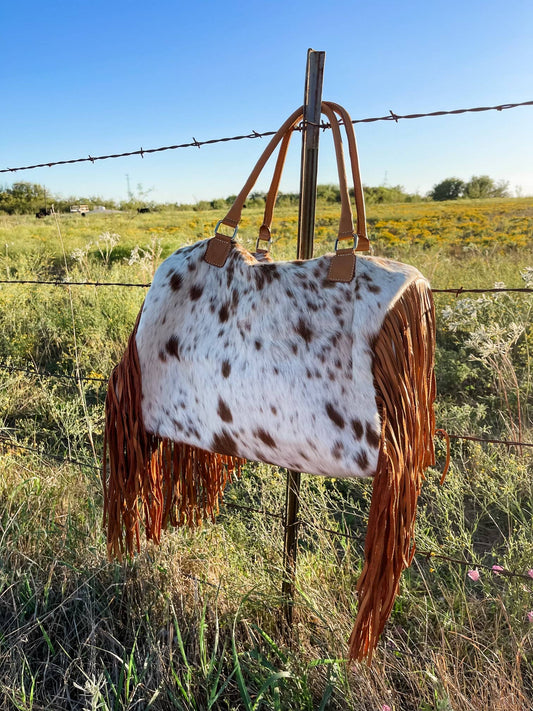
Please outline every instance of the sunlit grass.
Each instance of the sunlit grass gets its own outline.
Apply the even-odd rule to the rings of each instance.
[[[332,709],[415,711],[528,711],[533,707],[533,626],[527,614],[533,611],[533,509],[533,461],[530,450],[464,442],[452,443],[452,467],[442,488],[437,470],[430,470],[423,488],[417,525],[418,548],[444,557],[417,555],[404,580],[372,668],[346,666],[347,639],[356,611],[355,587],[361,563],[372,483],[303,476],[295,622],[292,640],[283,625],[281,593],[283,534],[280,518],[285,498],[285,473],[267,465],[248,465],[241,480],[228,488],[225,501],[276,514],[271,516],[224,506],[216,522],[195,530],[167,531],[159,548],[147,544],[133,562],[107,562],[101,523],[102,501],[100,474],[91,460],[86,420],[76,381],[36,376],[0,368],[0,432],[4,442],[0,459],[0,708],[41,709]],[[520,414],[523,440],[533,442],[531,349],[533,340],[530,295],[438,297],[438,422],[452,432],[512,437]],[[531,231],[533,199],[371,206],[368,219],[376,253],[416,264],[437,287],[491,287],[495,282],[524,287],[523,271],[533,266]],[[75,374],[77,364],[88,377],[106,377],[121,355],[146,290],[111,287],[71,287],[73,323],[67,286],[0,285],[0,365],[35,368],[58,374]],[[220,215],[217,211],[59,216],[72,281],[149,282],[162,259],[179,247],[210,235]],[[65,279],[65,267],[55,224],[50,218],[0,217],[0,279]],[[291,259],[295,253],[297,212],[283,207],[275,216],[274,258]],[[97,448],[102,449],[104,383],[84,380],[84,396]],[[316,253],[332,250],[338,212],[333,208],[318,206]],[[263,213],[246,209],[241,232],[243,243],[252,249]],[[490,572],[494,563],[525,576],[519,579]],[[86,467],[54,461],[46,454],[86,462]],[[476,566],[481,574],[477,583],[466,576]],[[521,329],[518,339],[509,346],[514,327]],[[13,439],[42,455],[9,444]],[[439,464],[444,460],[444,447],[438,442]],[[445,558],[469,561],[462,566]]]

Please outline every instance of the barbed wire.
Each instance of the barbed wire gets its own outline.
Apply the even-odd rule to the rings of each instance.
[[[0,173],[13,173],[21,171],[71,164],[89,162],[94,163],[103,160],[128,157],[137,155],[142,158],[146,155],[167,151],[193,147],[200,148],[204,146],[227,142],[267,137],[275,135],[276,131],[258,132],[253,129],[251,133],[234,136],[199,141],[195,138],[190,142],[148,149],[141,148],[137,150],[96,156],[87,155],[87,157],[65,160],[48,161],[31,165],[12,168],[0,169]],[[483,112],[495,110],[499,112],[520,107],[533,105],[533,101],[525,101],[525,102],[509,103],[486,107],[478,107],[463,109],[445,110],[422,113],[398,114],[391,110],[385,116],[356,119],[352,121],[353,124],[366,123],[372,123],[382,121],[393,121],[397,123],[401,120],[405,120]],[[330,128],[330,124],[324,122],[319,124],[322,129]],[[302,130],[301,124],[294,130]]]
[[[80,381],[92,381],[101,382],[107,385],[108,379],[104,376],[82,376],[52,373],[47,371],[29,368],[14,366],[4,363],[0,363],[0,370],[13,374],[26,374],[46,378],[53,378],[70,380],[74,381],[73,385]],[[473,441],[486,444],[501,444],[507,446],[533,447],[533,443],[510,440],[495,439],[476,436],[474,435],[448,434],[449,439]]]
[[[499,575],[507,577],[519,578],[527,581],[533,584],[533,579],[528,573],[519,573],[515,571],[511,571],[500,566],[495,569],[492,565],[476,563],[470,560],[454,558],[438,552],[416,548],[415,555],[426,558],[428,561],[435,558],[471,568],[479,568],[491,571],[495,575]],[[357,536],[352,534],[328,528],[322,527],[306,519],[298,519],[296,524],[319,531],[328,533],[337,537],[341,537],[349,540],[353,540],[360,544],[364,543],[365,536],[361,535]]]
[[[108,383],[108,378],[103,376],[96,376],[74,375],[59,373],[54,373],[34,368],[13,366],[5,363],[0,363],[0,370],[14,374],[17,373],[22,373],[47,378],[53,378],[71,380],[76,382],[83,381],[93,381],[105,383]]]
[[[97,281],[93,282],[87,281],[48,280],[37,280],[0,280],[0,284],[24,284],[58,286],[66,287],[71,286],[116,287],[132,287],[149,288],[152,283],[144,283],[110,282],[103,282]]]
[[[461,287],[457,288],[437,289],[431,289],[432,293],[450,293],[458,296],[464,293],[495,293],[504,292],[527,293],[533,293],[533,288],[509,288],[505,287],[501,288],[468,288]]]
[[[482,438],[471,435],[466,435],[448,434],[449,439],[455,439],[472,441],[481,442],[489,444],[502,444],[508,446],[518,446],[533,447],[533,443],[528,443],[517,441],[512,441],[496,439]]]
[[[533,583],[531,575],[508,570],[500,566],[495,569],[492,565],[476,563],[470,560],[455,558],[432,550],[416,549],[414,554],[428,559],[438,559],[453,563],[458,565],[489,570],[495,575],[500,575],[506,577],[519,578]],[[0,434],[0,447],[13,447],[36,454],[41,457],[64,463],[72,464],[97,471],[101,473],[101,467],[89,462],[85,462],[69,457],[61,457],[48,452],[44,452],[37,448],[27,446]],[[364,537],[322,526],[303,518],[295,520],[294,526],[302,526],[349,540],[353,540],[360,544],[364,542]],[[249,513],[257,513],[265,516],[284,520],[284,514],[239,504],[231,501],[223,501],[223,507],[239,510]],[[334,513],[343,513],[338,510]]]
[[[56,455],[52,453],[43,451],[41,449],[22,444],[9,438],[2,434],[0,434],[0,447],[10,447],[36,454],[44,459],[48,459],[62,463],[67,463],[99,471],[101,471],[102,468],[90,462],[85,462],[66,456]]]
[[[8,280],[0,280],[0,284],[11,285],[26,285],[30,284],[35,285],[62,286],[81,286],[104,287],[124,287],[149,288],[152,283],[124,282],[81,281],[51,280],[18,280],[10,279]],[[523,287],[514,288],[510,287],[474,288],[466,288],[462,286],[453,288],[432,288],[432,294],[449,293],[458,296],[464,293],[503,293],[507,292],[520,293],[533,293],[533,288]]]

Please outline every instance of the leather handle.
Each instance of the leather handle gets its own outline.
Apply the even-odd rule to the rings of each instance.
[[[335,112],[341,116],[347,137],[354,190],[354,195],[356,207],[358,244],[357,251],[369,250],[370,246],[367,233],[365,202],[359,165],[357,145],[353,124],[350,116],[345,108],[334,102],[327,102],[327,103]]]
[[[347,111],[335,102],[325,101],[322,104],[322,112],[326,114],[331,123],[338,165],[344,166],[341,148],[340,156],[337,148],[340,140],[340,134],[336,131],[338,127],[336,117],[327,111],[328,107],[337,113],[342,120],[347,136],[356,207],[357,227],[356,233],[358,238],[357,251],[369,250],[369,242],[366,230],[366,217],[363,191],[359,167],[357,147],[352,121]],[[259,232],[259,240],[266,240],[270,242],[273,211],[277,196],[281,174],[292,132],[286,134],[280,149],[276,166],[270,187],[267,195],[263,222]],[[347,215],[341,212],[341,224],[338,237],[340,239],[352,238],[353,232],[353,221],[348,222]],[[348,189],[343,187],[342,180],[339,174],[341,204],[345,195],[348,205],[350,201]]]
[[[322,102],[322,111],[330,119],[334,141],[339,179],[341,202],[341,213],[336,249],[339,258],[338,262],[346,262],[349,250],[337,248],[339,240],[352,239],[357,234],[359,250],[368,249],[369,245],[367,236],[363,194],[359,171],[356,141],[351,120],[345,109],[332,102]],[[273,212],[285,159],[293,130],[304,115],[302,106],[290,115],[273,137],[262,154],[226,216],[218,223],[215,235],[210,242],[205,257],[206,261],[216,266],[223,266],[231,248],[232,238],[218,232],[218,225],[223,224],[236,230],[240,221],[243,207],[246,200],[268,160],[280,142],[282,142],[267,199],[263,224],[259,233],[259,239],[270,240],[270,229]],[[346,176],[342,139],[335,111],[339,114],[343,121],[348,140],[348,146],[351,165],[357,214],[357,233],[354,232],[353,217]]]

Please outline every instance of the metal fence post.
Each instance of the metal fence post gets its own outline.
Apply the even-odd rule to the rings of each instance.
[[[304,121],[302,134],[301,172],[297,254],[297,259],[310,259],[313,255],[313,241],[315,222],[316,192],[318,165],[318,155],[323,77],[325,60],[325,52],[308,49],[304,98]],[[299,498],[301,474],[295,471],[287,471],[287,482],[284,530],[284,551],[283,562],[284,574],[282,589],[284,618],[290,630],[292,628],[296,566],[298,525]]]

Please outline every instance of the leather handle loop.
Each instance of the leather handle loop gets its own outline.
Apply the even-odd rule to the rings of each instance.
[[[357,219],[358,250],[362,250],[370,248],[366,232],[366,225],[364,199],[359,169],[356,141],[352,123],[348,113],[344,108],[334,102],[324,101],[322,105],[322,113],[326,114],[331,124],[338,168],[341,202],[341,213],[338,236],[338,240],[344,240],[354,235],[353,217],[346,176],[342,139],[336,114],[342,119],[346,133],[353,180]],[[235,229],[240,221],[243,207],[246,200],[268,160],[280,142],[281,143],[270,187],[267,196],[263,224],[260,230],[258,242],[263,239],[269,245],[273,212],[288,148],[294,129],[303,116],[303,107],[299,107],[284,123],[273,137],[260,157],[248,179],[227,214],[219,223]]]
[[[349,154],[354,188],[357,222],[357,251],[369,250],[369,243],[366,230],[366,220],[364,196],[359,168],[357,146],[352,121],[347,111],[335,102],[323,101],[322,110],[331,122],[338,166],[345,179],[344,162],[341,148],[339,153],[337,147],[342,141],[339,134],[335,129],[338,128],[336,117],[327,111],[328,107],[340,116],[343,122],[348,141]],[[267,196],[262,229],[266,227],[270,233],[272,222],[273,209],[276,201],[283,166],[292,131],[285,136],[279,152],[276,167]],[[348,212],[341,214],[341,223],[339,227],[338,240],[353,239],[353,222],[350,209],[350,219],[348,219]],[[342,180],[339,175],[341,204],[345,195],[347,205],[350,204],[348,188],[343,187]]]

